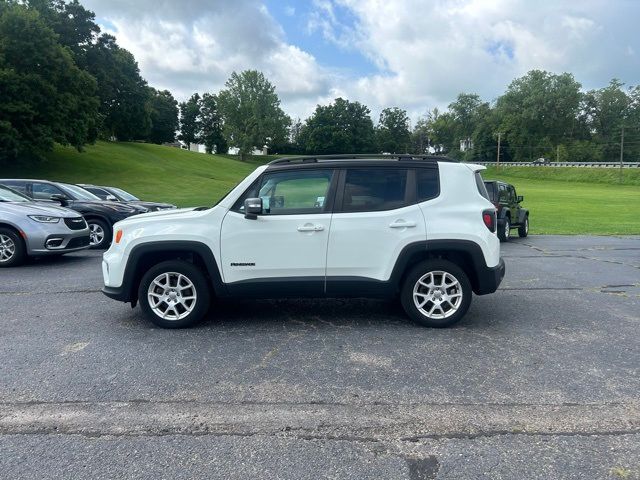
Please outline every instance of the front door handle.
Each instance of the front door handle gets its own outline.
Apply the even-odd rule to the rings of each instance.
[[[412,228],[417,226],[416,222],[409,222],[402,220],[397,220],[389,225],[390,228]]]
[[[315,225],[305,224],[307,225],[300,226],[296,229],[300,232],[308,232],[321,231],[325,230],[323,225]]]

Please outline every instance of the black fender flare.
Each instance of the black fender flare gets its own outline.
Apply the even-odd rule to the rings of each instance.
[[[103,292],[112,298],[126,302],[130,302],[135,305],[137,298],[137,289],[141,278],[150,266],[171,258],[190,257],[192,262],[205,269],[210,281],[211,287],[216,296],[227,296],[227,292],[222,279],[219,268],[212,251],[206,244],[196,241],[157,241],[136,245],[130,252],[125,269],[121,286],[116,288],[110,287],[104,287]],[[201,266],[199,260],[203,261]]]
[[[511,217],[511,211],[509,207],[502,207],[500,210],[499,216],[497,220],[501,223],[503,223],[505,218],[508,216],[510,217],[512,222],[514,221]]]
[[[529,211],[525,209],[521,209],[520,212],[518,220],[519,225],[520,224],[524,224],[526,217],[528,217],[529,213]]]
[[[404,247],[397,259],[389,281],[395,288],[400,289],[405,276],[413,265],[434,255],[446,258],[455,257],[459,260],[464,260],[464,265],[460,265],[468,275],[475,293],[480,295],[492,292],[496,290],[504,274],[504,264],[501,260],[497,267],[488,267],[481,248],[477,243],[467,240],[426,240],[428,241],[414,242]]]

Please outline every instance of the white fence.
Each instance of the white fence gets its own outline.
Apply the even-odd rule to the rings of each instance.
[[[544,164],[538,164],[530,162],[500,162],[500,166],[515,166],[538,167],[572,167],[595,168],[620,168],[620,162],[552,162]],[[622,162],[622,168],[640,168],[640,162]],[[471,163],[488,166],[496,166],[498,162],[469,162]]]

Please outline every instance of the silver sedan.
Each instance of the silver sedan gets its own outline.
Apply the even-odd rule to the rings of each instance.
[[[19,265],[29,256],[37,256],[67,253],[89,248],[89,229],[83,217],[73,210],[55,206],[50,206],[37,203],[25,196],[7,187],[0,186],[0,267],[7,267]]]

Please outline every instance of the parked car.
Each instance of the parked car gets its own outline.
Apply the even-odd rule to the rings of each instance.
[[[529,230],[529,211],[521,206],[524,196],[518,196],[514,186],[503,181],[484,181],[491,202],[497,207],[498,231],[498,236],[502,242],[508,241],[511,233],[511,229],[517,228],[519,237],[527,237]]]
[[[459,163],[443,157],[414,157],[391,155],[378,158],[354,156],[303,157],[280,159],[258,168],[213,207],[156,212],[125,220],[115,225],[115,240],[103,257],[104,294],[114,299],[140,305],[152,322],[161,327],[176,328],[195,324],[208,310],[212,293],[217,297],[399,297],[408,316],[422,325],[444,328],[460,320],[469,307],[473,291],[479,295],[495,292],[506,269],[500,255],[500,243],[496,235],[496,209],[487,198],[480,171],[486,167]]]
[[[33,201],[28,197],[6,187],[0,185],[0,267],[10,267],[20,265],[28,256],[59,255],[89,248],[89,228],[84,218],[75,211],[60,207],[42,205]]]
[[[91,193],[73,184],[40,180],[16,179],[0,179],[0,184],[8,186],[39,202],[56,202],[82,214],[88,223],[90,231],[90,247],[94,249],[106,248],[111,243],[113,224],[140,212],[134,208],[123,204],[101,200]]]
[[[550,164],[551,162],[550,160],[544,157],[541,157],[536,159],[531,162],[533,164],[539,165],[543,165]]]
[[[117,187],[99,186],[88,184],[77,184],[81,187],[97,196],[103,200],[122,202],[134,206],[139,206],[149,211],[169,210],[178,208],[175,205],[164,203],[145,201],[141,200],[130,193]]]

